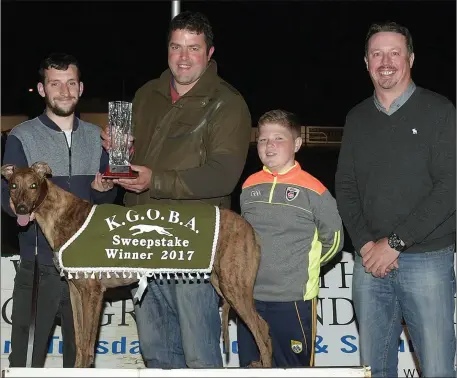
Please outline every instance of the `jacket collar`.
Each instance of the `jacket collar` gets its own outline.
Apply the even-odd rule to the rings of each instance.
[[[263,168],[263,170],[266,174],[274,176],[280,176],[284,178],[290,177],[300,171],[301,171],[301,167],[297,160],[296,162],[295,160],[295,165],[290,168],[284,171],[280,172],[273,172],[269,170],[265,165]]]
[[[44,113],[39,116],[38,119],[46,126],[56,131],[62,132],[60,131],[62,131],[60,127],[53,121],[49,118],[45,110]],[[77,130],[79,126],[79,120],[75,115],[74,120],[73,127],[73,131]]]
[[[205,71],[191,90],[181,97],[202,97],[206,96],[214,90],[215,85],[215,81],[218,77],[217,72],[217,64],[215,60],[211,59]],[[165,96],[171,98],[170,89],[170,84],[173,78],[172,74],[169,68],[160,75],[158,88],[159,92]]]

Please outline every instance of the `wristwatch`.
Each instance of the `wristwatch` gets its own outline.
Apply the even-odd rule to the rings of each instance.
[[[406,249],[406,245],[403,241],[397,234],[393,233],[391,233],[388,237],[388,245],[393,249],[401,253],[402,252]]]

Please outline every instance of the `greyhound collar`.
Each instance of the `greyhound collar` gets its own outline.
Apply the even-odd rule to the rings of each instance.
[[[30,213],[35,212],[42,204],[46,198],[48,193],[48,187],[46,179],[42,181],[41,187],[40,194],[33,207]]]

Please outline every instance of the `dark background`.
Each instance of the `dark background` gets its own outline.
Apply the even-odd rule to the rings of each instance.
[[[199,2],[181,1],[181,10],[197,10],[206,14],[213,26],[215,37],[215,59],[218,64],[220,75],[243,94],[251,110],[254,124],[264,112],[273,108],[283,108],[297,113],[303,124],[343,126],[345,116],[350,108],[372,93],[372,86],[363,60],[365,36],[371,22],[390,20],[404,24],[412,33],[416,58],[413,70],[413,77],[417,84],[443,94],[455,102],[456,67],[456,1],[206,1]],[[2,1],[1,17],[2,25],[2,114],[17,114],[41,111],[43,107],[41,99],[36,92],[29,93],[27,88],[35,88],[40,61],[50,52],[61,51],[73,54],[81,63],[85,89],[81,106],[93,99],[100,99],[106,112],[106,101],[114,99],[132,99],[136,89],[149,80],[158,76],[167,66],[167,30],[171,15],[171,1],[93,1],[89,2],[49,1]]]
[[[374,92],[363,60],[365,37],[371,22],[390,20],[406,25],[413,36],[415,59],[412,75],[416,84],[445,95],[455,104],[456,92],[456,1],[205,1],[199,2],[181,1],[181,11],[197,10],[206,14],[213,26],[216,50],[213,58],[217,61],[219,74],[242,93],[250,109],[254,127],[261,114],[274,108],[281,108],[297,113],[303,125],[326,126],[343,126],[346,114],[355,105]],[[78,109],[82,112],[106,112],[109,100],[131,100],[136,90],[147,81],[160,75],[167,67],[167,35],[171,12],[171,1],[136,1],[49,2],[1,1],[2,36],[1,95],[1,114],[26,114],[33,118],[43,111],[43,101],[36,92],[28,92],[28,88],[36,88],[37,72],[41,60],[51,52],[66,52],[74,55],[80,62],[85,90]],[[302,167],[322,181],[333,192],[338,148],[303,148],[296,157]],[[251,146],[244,171],[233,196],[233,210],[239,211],[239,187],[246,177],[261,167],[255,148]],[[14,242],[14,234],[4,221],[1,234]],[[350,242],[347,237],[345,250],[350,250]]]

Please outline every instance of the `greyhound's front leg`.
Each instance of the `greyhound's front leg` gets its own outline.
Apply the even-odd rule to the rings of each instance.
[[[80,279],[71,281],[70,290],[74,319],[75,330],[76,356],[75,367],[80,368],[90,368],[94,361],[95,351],[95,342],[97,337],[103,298],[104,289],[98,280],[92,279]]]
[[[95,343],[97,338],[99,326],[103,300],[103,295],[104,291],[100,286],[96,289],[94,288],[89,291],[87,296],[84,297],[83,302],[83,306],[84,322],[85,326],[84,333],[88,336],[87,343],[87,367],[91,367],[94,362],[95,358]],[[85,320],[87,315],[87,321]]]
[[[83,367],[82,363],[83,357],[82,355],[83,351],[83,332],[84,326],[81,295],[78,289],[72,280],[67,283],[69,283],[70,294],[73,316],[74,321],[75,337],[76,351],[75,368]]]

